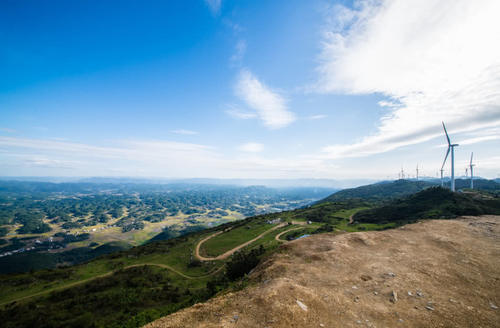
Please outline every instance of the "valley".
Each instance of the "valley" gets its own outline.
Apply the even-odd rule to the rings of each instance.
[[[0,275],[0,318],[6,327],[140,327],[157,319],[213,298],[252,290],[260,280],[255,280],[274,258],[288,254],[289,245],[314,245],[314,241],[326,238],[354,238],[358,233],[372,230],[390,234],[405,228],[405,224],[436,217],[451,219],[463,215],[491,214],[500,216],[500,201],[494,193],[479,191],[460,194],[432,186],[417,193],[401,198],[373,201],[372,195],[351,198],[354,190],[345,193],[350,196],[340,197],[332,201],[327,198],[299,209],[258,215],[243,219],[226,222],[219,225],[169,238],[155,238],[141,245],[100,254],[95,258],[76,265],[16,274]],[[397,217],[384,216],[405,205],[405,212],[415,213],[415,219],[401,220]],[[178,327],[176,316],[160,321],[160,327]],[[385,192],[400,188],[401,181],[385,184]],[[437,197],[447,200],[444,207],[429,200]],[[312,255],[307,255],[308,261],[323,261]],[[193,321],[194,326],[202,325]],[[354,249],[360,247],[353,244]]]
[[[302,207],[330,193],[332,189],[306,188],[274,189],[263,187],[247,187],[204,185],[163,185],[72,183],[62,184],[4,181],[0,183],[0,229],[0,261],[3,273],[53,267],[57,265],[75,264],[109,252],[140,245],[153,238],[168,239],[187,233],[242,219],[249,216]],[[42,254],[37,261],[33,261],[34,254]]]

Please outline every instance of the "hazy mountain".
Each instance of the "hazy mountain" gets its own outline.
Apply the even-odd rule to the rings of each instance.
[[[28,177],[0,177],[0,180],[33,181],[36,182],[55,182],[59,183],[64,182],[99,183],[118,184],[197,184],[220,185],[249,186],[257,186],[255,185],[277,188],[304,187],[316,187],[340,189],[354,187],[378,181],[374,179],[344,179],[340,180],[330,179],[227,179],[205,178],[146,178],[124,177]]]

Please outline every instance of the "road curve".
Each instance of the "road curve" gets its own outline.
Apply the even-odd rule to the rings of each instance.
[[[282,235],[288,232],[301,229],[304,227],[296,227],[298,228],[294,228],[286,230],[282,232],[281,232],[275,236],[275,240],[279,241],[280,242],[287,242],[287,240],[284,240],[280,239],[281,235]]]
[[[195,252],[195,257],[201,261],[206,261],[223,260],[230,256],[237,251],[246,246],[261,238],[265,235],[273,231],[286,225],[288,223],[281,223],[268,230],[267,230],[256,237],[222,254],[215,257],[204,257],[199,254],[199,250],[202,244],[206,241],[223,232],[220,231],[209,236],[202,240],[196,245]]]

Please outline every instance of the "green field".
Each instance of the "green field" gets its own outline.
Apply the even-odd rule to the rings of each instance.
[[[222,254],[256,237],[262,233],[270,229],[275,225],[268,224],[250,223],[221,234],[210,239],[203,243],[200,249],[201,255],[205,256],[214,257]]]

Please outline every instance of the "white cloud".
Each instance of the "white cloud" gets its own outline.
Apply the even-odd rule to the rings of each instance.
[[[253,153],[262,152],[264,148],[264,145],[259,143],[250,142],[241,145],[237,148],[241,151],[245,152],[249,152]]]
[[[295,115],[289,111],[286,105],[285,100],[280,94],[270,89],[256,78],[249,70],[243,69],[240,73],[238,81],[235,89],[238,96],[242,98],[249,107],[255,110],[258,116],[268,128],[275,129],[287,126],[295,120]]]
[[[208,6],[212,12],[212,13],[217,14],[219,13],[221,6],[222,0],[205,0],[205,2]]]
[[[44,157],[36,157],[36,156],[31,158],[25,159],[24,162],[28,167],[41,167],[45,168],[66,169],[74,169],[78,165],[82,164],[82,162],[53,159],[48,158]]]
[[[500,139],[500,135],[491,135],[489,136],[484,136],[471,138],[463,140],[458,142],[461,145],[467,145],[474,144],[482,142],[494,140],[498,140]]]
[[[249,119],[256,118],[257,114],[254,112],[246,111],[233,105],[228,105],[229,109],[228,109],[224,112],[233,118],[238,119]]]
[[[481,128],[500,126],[500,45],[498,41],[500,2],[496,0],[473,1],[465,0],[428,0],[414,1],[398,0],[370,1],[357,1],[353,9],[336,6],[331,12],[329,28],[326,32],[319,70],[321,78],[316,88],[322,92],[342,92],[350,94],[366,94],[377,93],[387,96],[387,100],[378,104],[388,108],[389,113],[379,121],[376,134],[364,137],[354,144],[329,146],[324,149],[330,157],[363,156],[388,151],[404,146],[427,141],[442,134],[440,122],[445,121],[450,130],[456,133],[476,130]]]
[[[239,40],[236,45],[234,54],[231,57],[231,62],[236,65],[240,65],[246,52],[247,46],[247,44],[245,40]]]
[[[172,130],[171,132],[176,134],[185,135],[194,135],[198,134],[198,132],[190,130],[182,129],[178,129],[176,130]]]
[[[319,114],[317,115],[312,115],[308,117],[307,118],[307,119],[312,120],[316,120],[323,119],[327,117],[327,115]]]

